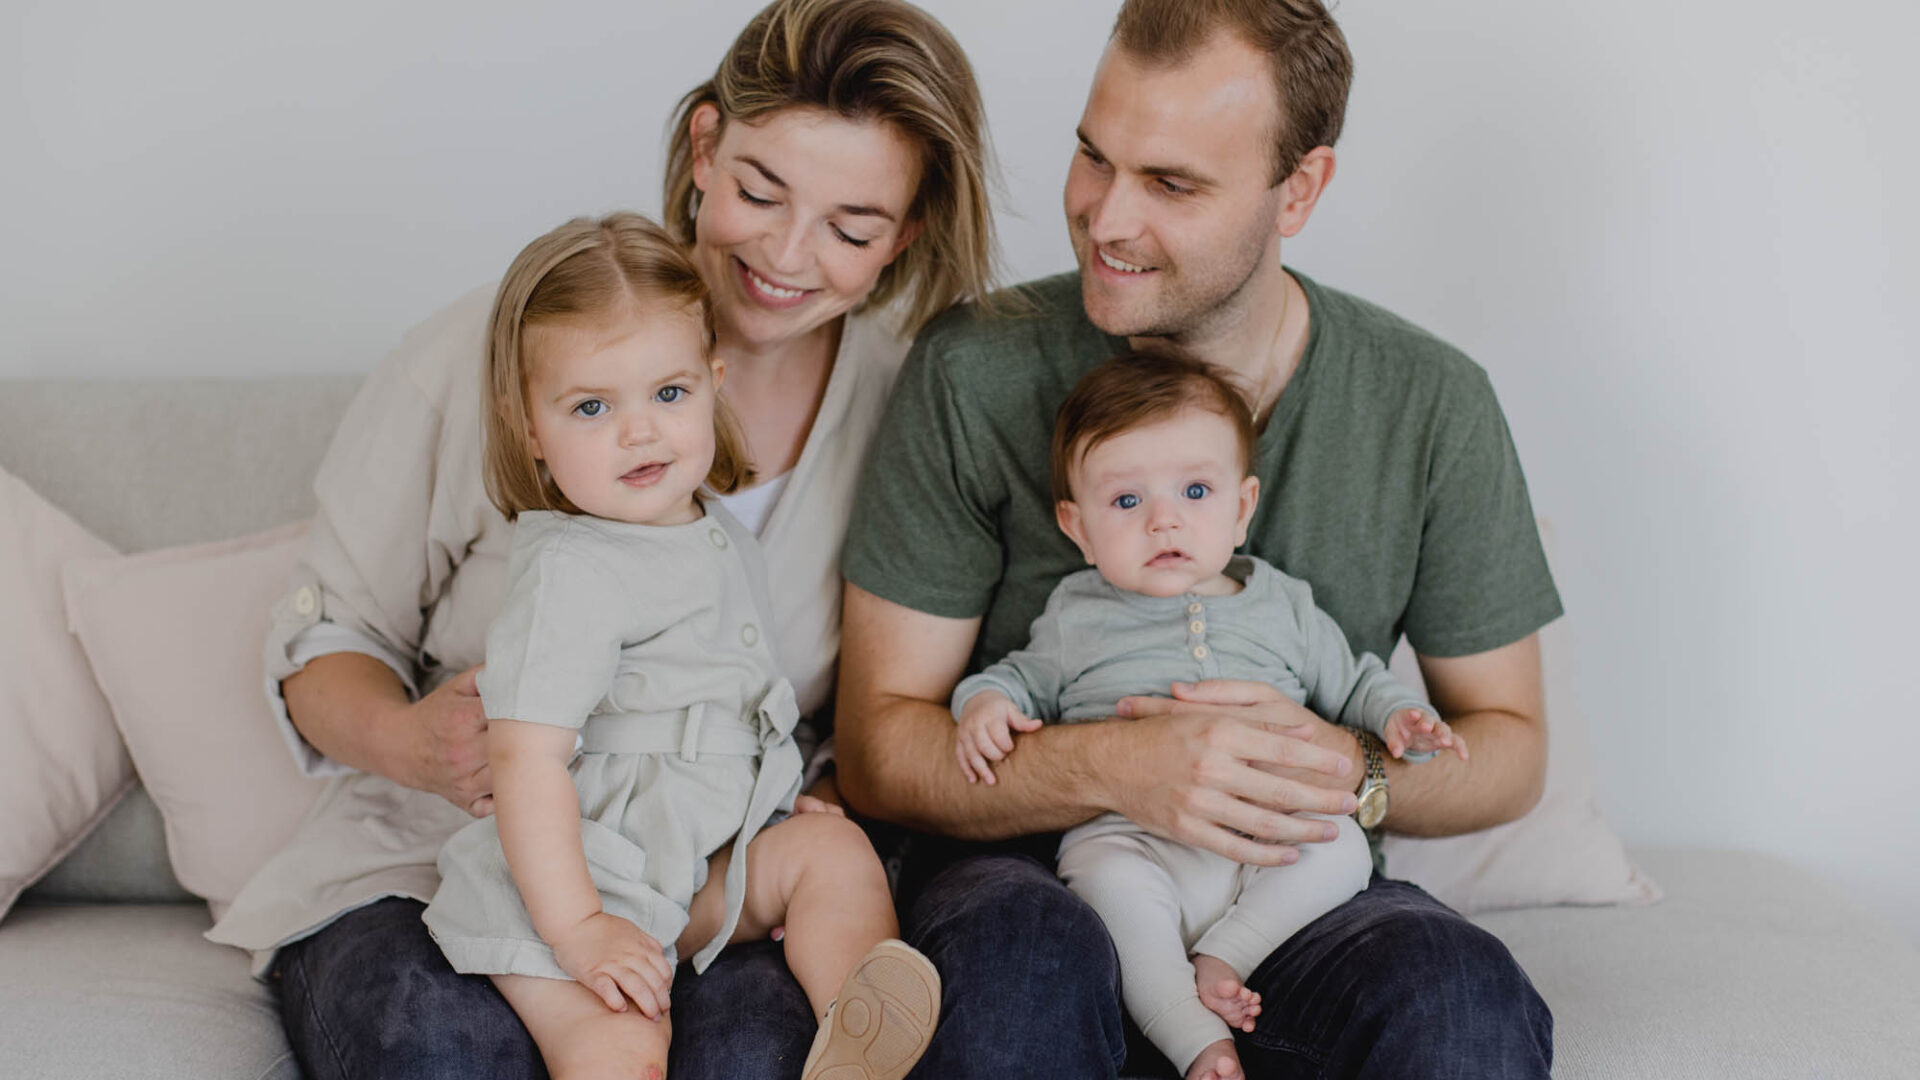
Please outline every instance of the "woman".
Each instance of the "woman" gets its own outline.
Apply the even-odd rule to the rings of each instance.
[[[268,674],[291,746],[311,773],[336,775],[298,836],[252,880],[209,937],[249,949],[279,984],[287,1033],[307,1075],[534,1075],[540,1059],[515,1016],[485,981],[453,974],[419,921],[436,887],[434,857],[443,839],[490,806],[483,719],[472,676],[502,594],[508,528],[483,491],[480,395],[490,285],[417,327],[358,394],[315,481],[319,504],[309,548],[268,635]],[[762,482],[723,501],[761,538],[768,565],[779,660],[807,714],[827,703],[837,654],[841,584],[836,565],[859,464],[912,331],[952,302],[986,293],[992,256],[980,98],[964,54],[939,22],[900,0],[778,0],[747,25],[711,80],[683,98],[672,131],[664,219],[689,243],[713,293],[726,388]],[[697,980],[684,971],[675,989],[674,1075],[743,1077],[795,1073],[816,1027],[811,1011],[774,951],[734,948]]]

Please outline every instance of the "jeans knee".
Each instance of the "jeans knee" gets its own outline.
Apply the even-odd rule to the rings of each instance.
[[[1367,933],[1366,952],[1406,973],[1407,977],[1379,980],[1363,999],[1381,1024],[1435,1035],[1501,1032],[1517,1040],[1551,1045],[1552,1018],[1549,1010],[1508,948],[1495,935],[1450,912],[1442,917],[1388,920]]]
[[[1037,861],[1027,857],[992,855],[963,859],[935,877],[917,899],[909,941],[929,956],[940,970],[944,996],[942,1025],[918,1075],[960,1076],[1049,1075],[1112,1075],[1125,1053],[1117,958],[1110,938],[1096,913]]]
[[[1111,940],[1096,912],[1045,868],[1029,858],[988,855],[966,860],[943,872],[923,893],[915,907],[913,932],[917,945],[941,966],[945,978],[950,964],[960,978],[978,977],[983,985],[1048,985],[1057,992],[1089,1002],[1117,995],[1118,964]]]

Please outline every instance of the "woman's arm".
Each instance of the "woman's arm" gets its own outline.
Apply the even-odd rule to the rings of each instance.
[[[343,652],[319,656],[280,684],[289,716],[303,738],[323,755],[353,768],[385,776],[405,786],[435,793],[478,817],[492,811],[492,779],[486,745],[487,723],[475,685],[476,668],[465,671],[414,703],[403,684],[388,665],[363,653]]]

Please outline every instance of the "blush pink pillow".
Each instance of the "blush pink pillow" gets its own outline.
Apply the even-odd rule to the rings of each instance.
[[[308,530],[303,522],[233,540],[67,564],[65,582],[69,618],[90,659],[139,774],[163,817],[172,867],[183,886],[207,900],[218,918],[254,871],[289,838],[318,793],[320,781],[302,777],[287,751],[266,698],[263,647],[272,605],[284,589]]]
[[[134,770],[79,642],[68,631],[61,591],[61,564],[69,559],[113,556],[112,550],[5,470],[0,470],[0,746],[0,916],[4,916],[22,890],[46,873],[95,826],[134,784]]]

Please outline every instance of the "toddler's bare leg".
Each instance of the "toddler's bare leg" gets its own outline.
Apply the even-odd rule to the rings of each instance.
[[[648,1020],[631,1002],[624,1012],[613,1012],[591,991],[576,981],[512,975],[498,975],[490,977],[531,1033],[554,1080],[597,1080],[615,1077],[631,1080],[664,1080],[670,1031],[668,1019]]]
[[[823,1023],[803,1070],[802,1080],[827,1075],[897,1080],[907,1073],[928,1047],[940,1009],[939,976],[926,957],[895,939],[898,929],[884,872],[863,831],[847,819],[827,813],[801,814],[762,831],[748,847],[747,893],[732,941],[760,939],[782,923],[787,962]],[[709,883],[694,900],[688,928],[680,939],[681,952],[700,947],[724,920],[724,890],[715,890],[734,854],[730,849],[715,856],[709,870]]]
[[[838,815],[815,813],[794,816],[761,831],[749,845],[746,896],[731,942],[765,939],[775,926],[786,925],[784,944],[788,964],[818,1015],[823,1015],[854,965],[878,942],[898,936],[898,926],[882,866],[860,826]],[[680,956],[688,956],[706,944],[724,921],[724,876],[734,852],[729,847],[712,858],[707,882],[690,907],[690,919],[677,944]]]

